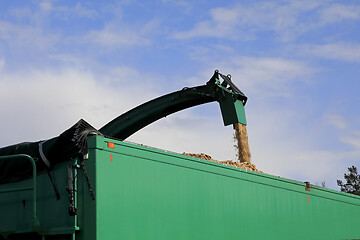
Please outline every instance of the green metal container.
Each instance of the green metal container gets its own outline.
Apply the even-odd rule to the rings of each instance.
[[[83,240],[130,239],[204,239],[208,240],[225,239],[360,239],[360,197],[315,186],[308,186],[304,183],[224,165],[152,148],[98,136],[88,137],[89,153],[85,161],[91,184],[94,188],[96,199],[92,199],[82,170],[74,170],[76,194],[75,198],[78,215],[73,217],[68,214],[69,205],[67,189],[67,165],[77,162],[59,164],[53,171],[55,185],[60,193],[61,199],[57,201],[47,174],[40,175],[37,180],[37,212],[38,226],[32,226],[33,220],[31,198],[31,191],[0,193],[0,234],[9,239],[79,239]],[[31,184],[30,180],[0,186],[0,190]]]

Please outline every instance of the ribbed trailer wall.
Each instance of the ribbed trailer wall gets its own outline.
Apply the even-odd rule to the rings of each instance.
[[[62,163],[53,170],[56,185],[61,195],[61,200],[55,200],[54,191],[46,174],[38,177],[37,203],[39,226],[30,229],[31,215],[31,193],[0,193],[0,233],[4,236],[8,234],[9,239],[77,239],[81,240],[132,239],[175,239],[204,239],[208,240],[233,239],[360,239],[360,197],[310,185],[310,191],[305,190],[306,184],[269,175],[244,170],[186,156],[97,136],[88,137],[89,152],[86,167],[97,198],[91,199],[87,183],[81,170],[75,172],[77,189],[76,196],[78,216],[74,217],[68,215],[67,166],[76,162]],[[29,180],[6,186],[7,187],[26,185]],[[27,235],[19,235],[33,231],[39,234]],[[0,191],[5,186],[0,184]]]
[[[84,204],[85,208],[83,217],[84,239],[197,239],[319,239],[360,239],[360,197],[314,186],[310,186],[310,191],[305,190],[306,184],[264,174],[252,172],[211,162],[100,137],[94,137],[89,142],[90,149],[87,167],[95,186],[97,198],[94,203],[85,192]],[[108,147],[108,142],[115,143],[113,148]]]

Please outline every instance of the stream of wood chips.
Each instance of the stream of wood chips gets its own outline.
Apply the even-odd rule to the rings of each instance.
[[[236,123],[232,125],[235,131],[234,138],[236,145],[234,145],[237,150],[237,157],[239,162],[242,163],[251,163],[250,158],[251,160],[251,155],[248,142],[248,137],[246,125],[240,123]]]

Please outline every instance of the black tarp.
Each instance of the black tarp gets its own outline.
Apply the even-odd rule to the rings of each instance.
[[[57,163],[66,161],[76,157],[81,157],[87,154],[87,136],[92,134],[101,135],[101,133],[84,120],[80,119],[77,123],[57,137],[48,140],[35,142],[25,142],[5,147],[0,149],[0,156],[6,156],[20,154],[24,154],[29,155],[37,160],[36,163],[37,171],[40,172],[47,170]],[[0,158],[0,184],[13,182],[25,179],[32,176],[32,168],[28,160],[16,159],[12,160]]]

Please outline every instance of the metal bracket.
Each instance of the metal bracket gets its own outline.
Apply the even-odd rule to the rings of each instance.
[[[212,81],[221,89],[233,95],[234,99],[234,101],[239,100],[242,102],[243,106],[245,106],[247,101],[247,97],[245,95],[231,80],[231,76],[230,74],[226,75],[222,74],[217,70],[215,70],[214,74],[211,80],[209,81]],[[223,82],[221,84],[220,81],[220,76],[223,80]],[[229,87],[226,86],[230,85],[229,86]]]

